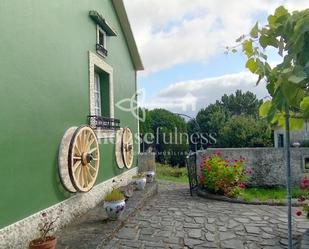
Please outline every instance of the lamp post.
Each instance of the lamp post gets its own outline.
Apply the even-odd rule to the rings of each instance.
[[[200,130],[201,130],[199,125],[196,120],[196,119],[186,114],[178,113],[173,113],[179,116],[182,116],[188,118],[194,122],[195,126],[196,127],[198,132],[200,132]],[[197,150],[197,141],[195,141],[195,153]],[[190,140],[191,142],[191,139]]]
[[[291,249],[293,248],[292,239],[292,219],[291,190],[291,173],[290,154],[290,133],[289,116],[290,118],[289,112],[289,108],[287,104],[286,103],[285,110],[285,126],[286,124],[285,133],[286,137],[285,138],[285,156],[286,162],[287,182],[287,191],[288,211],[288,248]]]

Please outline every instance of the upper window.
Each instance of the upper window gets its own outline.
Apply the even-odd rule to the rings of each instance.
[[[106,38],[106,33],[102,28],[97,25],[97,43],[96,47],[97,51],[100,55],[105,56],[103,57],[107,56]]]

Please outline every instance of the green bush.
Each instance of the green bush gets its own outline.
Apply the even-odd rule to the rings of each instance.
[[[248,174],[251,174],[251,170],[244,170],[244,158],[241,157],[240,160],[224,160],[221,156],[219,152],[218,152],[206,157],[205,157],[200,166],[203,174],[200,178],[199,181],[208,191],[219,194],[222,194],[229,197],[235,197],[241,194],[242,190],[245,188],[248,178]]]

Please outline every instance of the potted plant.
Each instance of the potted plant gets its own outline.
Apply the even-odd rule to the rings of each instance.
[[[154,181],[155,177],[155,161],[153,160],[148,160],[147,163],[148,167],[147,167],[148,169],[146,173],[146,177],[147,183],[150,183]]]
[[[123,194],[120,190],[116,189],[113,189],[110,193],[105,196],[104,203],[104,207],[109,218],[113,220],[120,218],[125,208],[125,198]]]
[[[55,232],[56,224],[56,223],[60,216],[59,212],[56,217],[49,217],[47,213],[44,211],[41,215],[41,221],[38,225],[38,229],[40,233],[40,237],[29,242],[29,249],[54,249],[56,248],[57,240],[53,233],[51,232]],[[62,209],[59,211],[62,212]]]
[[[143,190],[145,188],[146,182],[146,178],[144,173],[138,173],[137,175],[133,176],[134,182],[135,185],[137,190]]]

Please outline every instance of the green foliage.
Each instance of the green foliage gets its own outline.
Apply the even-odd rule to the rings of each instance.
[[[120,190],[116,189],[113,189],[110,193],[105,196],[104,201],[108,202],[112,202],[122,200],[126,199],[125,198],[123,194]]]
[[[196,119],[200,127],[202,132],[212,134],[216,137],[217,141],[216,147],[253,147],[258,146],[260,147],[272,145],[271,132],[269,125],[265,121],[259,120],[258,115],[259,107],[263,101],[258,100],[254,94],[250,92],[243,93],[241,90],[237,90],[235,94],[227,95],[223,95],[220,101],[216,101],[216,104],[212,104],[198,112]],[[189,122],[188,127],[189,132],[193,132],[195,127],[194,122]]]
[[[140,120],[140,129],[142,134],[150,133],[154,135],[153,143],[149,145],[155,147],[157,153],[156,160],[161,163],[165,163],[173,165],[173,166],[178,165],[184,166],[185,165],[183,153],[188,151],[189,146],[185,136],[183,136],[179,133],[187,133],[187,125],[185,120],[181,117],[171,112],[164,109],[153,109],[155,110],[146,111],[146,118],[144,122]],[[158,137],[158,143],[155,142]]]
[[[242,194],[242,198],[245,200],[249,201],[256,200],[264,201],[271,200],[285,200],[286,198],[286,188],[282,187],[267,188],[259,187],[257,188],[246,188]],[[305,194],[305,191],[304,191],[299,188],[296,188],[292,189],[292,198],[299,198]]]
[[[276,9],[274,14],[269,16],[267,25],[260,27],[257,22],[248,36],[243,35],[237,42],[240,43],[243,52],[247,57],[246,67],[253,73],[258,75],[258,84],[263,78],[267,83],[267,89],[272,98],[270,102],[267,102],[267,107],[262,105],[261,115],[269,121],[273,123],[285,119],[285,111],[286,105],[291,111],[290,116],[292,120],[290,124],[292,129],[301,129],[304,123],[303,120],[309,118],[309,102],[308,98],[309,80],[309,9],[290,13],[282,5]],[[275,48],[283,60],[277,66],[271,67],[267,60],[267,56],[270,47]]]
[[[205,158],[200,165],[203,175],[200,179],[200,183],[208,190],[215,193],[222,194],[229,197],[235,197],[241,194],[242,190],[243,190],[248,179],[247,171],[245,171],[244,166],[244,159],[240,157],[240,160],[223,160],[219,152]]]
[[[217,101],[216,105],[217,104],[221,105],[226,111],[230,113],[230,115],[248,115],[257,116],[259,106],[260,106],[262,102],[261,101],[257,99],[256,95],[251,92],[248,91],[243,93],[241,90],[237,90],[234,94],[229,95],[225,94],[221,97],[221,101]]]
[[[157,179],[162,180],[169,181],[177,183],[188,183],[187,169],[183,167],[181,168],[177,167],[173,167],[169,165],[160,164],[158,163],[156,167],[156,175]]]
[[[223,147],[257,147],[272,146],[272,141],[270,140],[271,134],[271,130],[268,124],[263,120],[255,119],[249,116],[233,116],[227,121],[220,131],[219,137],[220,139],[220,145]]]

